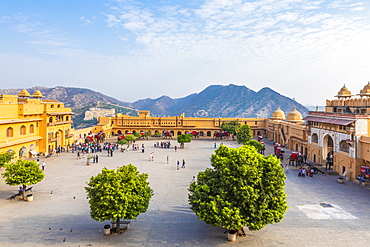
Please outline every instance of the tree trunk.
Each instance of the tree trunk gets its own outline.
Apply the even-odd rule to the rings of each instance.
[[[26,185],[22,185],[23,187],[22,195],[22,199],[25,200],[26,198]]]
[[[116,225],[116,233],[119,234],[120,232],[120,218],[117,218]]]

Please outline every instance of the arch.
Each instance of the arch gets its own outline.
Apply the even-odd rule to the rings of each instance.
[[[200,131],[199,134],[199,136],[204,136],[204,132],[202,131]]]
[[[182,134],[181,130],[180,132],[179,130],[177,133],[178,136]]]
[[[314,154],[313,157],[313,162],[317,163],[316,162],[316,154]]]
[[[298,151],[299,149],[298,148],[298,144],[295,145],[295,150]]]
[[[53,104],[49,107],[54,108],[54,105]]]
[[[27,148],[23,146],[19,151],[19,158],[22,158],[26,157],[27,159],[26,153],[27,155]]]
[[[211,135],[211,131],[207,131],[207,136],[210,137]]]
[[[23,124],[20,128],[20,135],[26,135],[26,128]]]
[[[62,134],[63,136],[62,132],[63,134],[62,130],[58,130],[55,134],[56,142],[56,146],[55,146],[56,148],[62,145]]]
[[[171,136],[174,136],[174,131],[172,129],[170,132]]]
[[[122,135],[122,131],[120,130],[119,129],[117,133],[119,134],[117,135]]]
[[[303,146],[301,146],[301,150],[300,151],[303,156]]]
[[[14,133],[13,134],[13,129],[14,128],[10,127],[8,129],[7,127],[6,133],[6,137],[13,137]]]
[[[311,141],[315,143],[318,143],[318,135],[315,133],[313,133],[311,137]]]
[[[333,152],[334,144],[334,142],[332,138],[332,137],[328,134],[324,136],[323,141],[323,154],[328,154]]]
[[[308,148],[306,146],[305,149],[304,154],[307,155],[308,155]]]
[[[34,125],[32,123],[30,126],[30,131],[28,132],[33,133],[34,133],[35,129],[34,131]]]

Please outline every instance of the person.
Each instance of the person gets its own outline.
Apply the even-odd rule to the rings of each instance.
[[[215,141],[214,145],[214,149],[216,149],[217,145]]]
[[[98,163],[98,155],[95,155],[95,163]]]
[[[169,155],[167,155],[167,164],[169,164]]]
[[[301,169],[302,175],[302,177],[305,177],[306,172],[305,168],[303,168]]]
[[[185,168],[185,161],[184,158],[182,164],[181,168]]]
[[[177,170],[179,170],[180,161],[177,161]]]
[[[43,161],[42,164],[42,169],[44,172],[45,168],[45,161]]]
[[[358,177],[356,179],[358,180],[358,184],[362,184],[360,183],[364,182],[364,178],[362,176],[358,175]]]
[[[191,182],[195,182],[196,181],[196,177],[194,175],[191,181]]]
[[[18,188],[20,189],[18,190],[20,194],[23,192],[23,187],[22,186]]]
[[[176,153],[177,151],[177,146],[174,147],[175,151]]]
[[[285,166],[285,172],[286,174],[289,173],[289,165],[287,163]]]
[[[80,156],[80,152],[78,150],[77,155],[77,159],[78,159],[82,158]]]

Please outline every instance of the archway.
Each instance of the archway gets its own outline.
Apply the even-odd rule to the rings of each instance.
[[[23,157],[28,158],[26,155],[27,153],[27,148],[23,146],[19,151],[19,158],[25,158]]]
[[[328,134],[324,137],[323,142],[323,154],[327,155],[328,154],[333,151],[334,143],[332,137]]]

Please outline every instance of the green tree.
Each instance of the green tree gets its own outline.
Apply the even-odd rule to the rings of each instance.
[[[232,120],[234,121],[226,122],[222,122],[221,127],[222,131],[225,131],[232,135],[233,140],[234,140],[234,136],[236,133],[236,129],[241,125],[238,121]]]
[[[178,136],[177,139],[178,143],[180,143],[180,148],[182,148],[183,150],[184,146],[184,143],[190,143],[192,140],[192,134],[182,134]]]
[[[11,151],[6,151],[8,152],[2,153],[0,155],[0,167],[3,167],[8,163],[15,157],[15,153]]]
[[[248,141],[244,144],[247,145],[252,146],[256,148],[258,150],[256,151],[261,151],[263,149],[264,145],[259,142],[255,140],[251,140],[249,141]]]
[[[121,145],[121,149],[123,145],[128,143],[128,141],[124,139],[121,139],[117,141],[117,144]]]
[[[134,135],[130,134],[125,136],[125,140],[128,141],[128,147],[129,147],[131,143],[135,140],[136,140],[136,137]]]
[[[148,176],[147,174],[140,174],[136,167],[131,164],[113,169],[103,168],[101,173],[93,177],[91,177],[85,188],[90,205],[90,215],[94,220],[102,222],[106,220],[116,220],[117,224],[116,232],[119,232],[120,228],[120,219],[136,219],[139,214],[146,212],[149,205],[149,201],[153,194],[153,190],[149,187],[149,183],[147,182]]]
[[[248,141],[252,139],[252,132],[250,126],[246,124],[247,125],[241,125],[236,128],[237,139],[238,143],[242,143],[244,144]]]
[[[245,145],[236,149],[221,145],[211,157],[211,163],[214,168],[207,168],[204,172],[198,172],[197,181],[190,184],[189,193],[189,201],[191,208],[199,218],[207,223],[216,226],[222,226],[228,229],[238,230],[245,226],[254,231],[262,229],[265,225],[280,222],[283,218],[287,208],[286,195],[284,191],[285,179],[285,175],[278,159],[271,156],[266,157],[258,153],[254,147]]]
[[[148,137],[152,136],[151,135],[151,131],[149,130],[150,131],[146,131],[144,135],[148,141]]]
[[[22,198],[25,199],[25,191],[27,185],[33,185],[38,183],[43,180],[44,176],[44,172],[40,168],[36,161],[30,161],[21,159],[13,163],[8,163],[6,166],[5,172],[2,174],[5,179],[5,183],[11,186],[21,185],[23,188]]]
[[[141,136],[140,132],[135,132],[133,133],[134,137],[137,137],[135,138],[140,137],[141,137]]]

